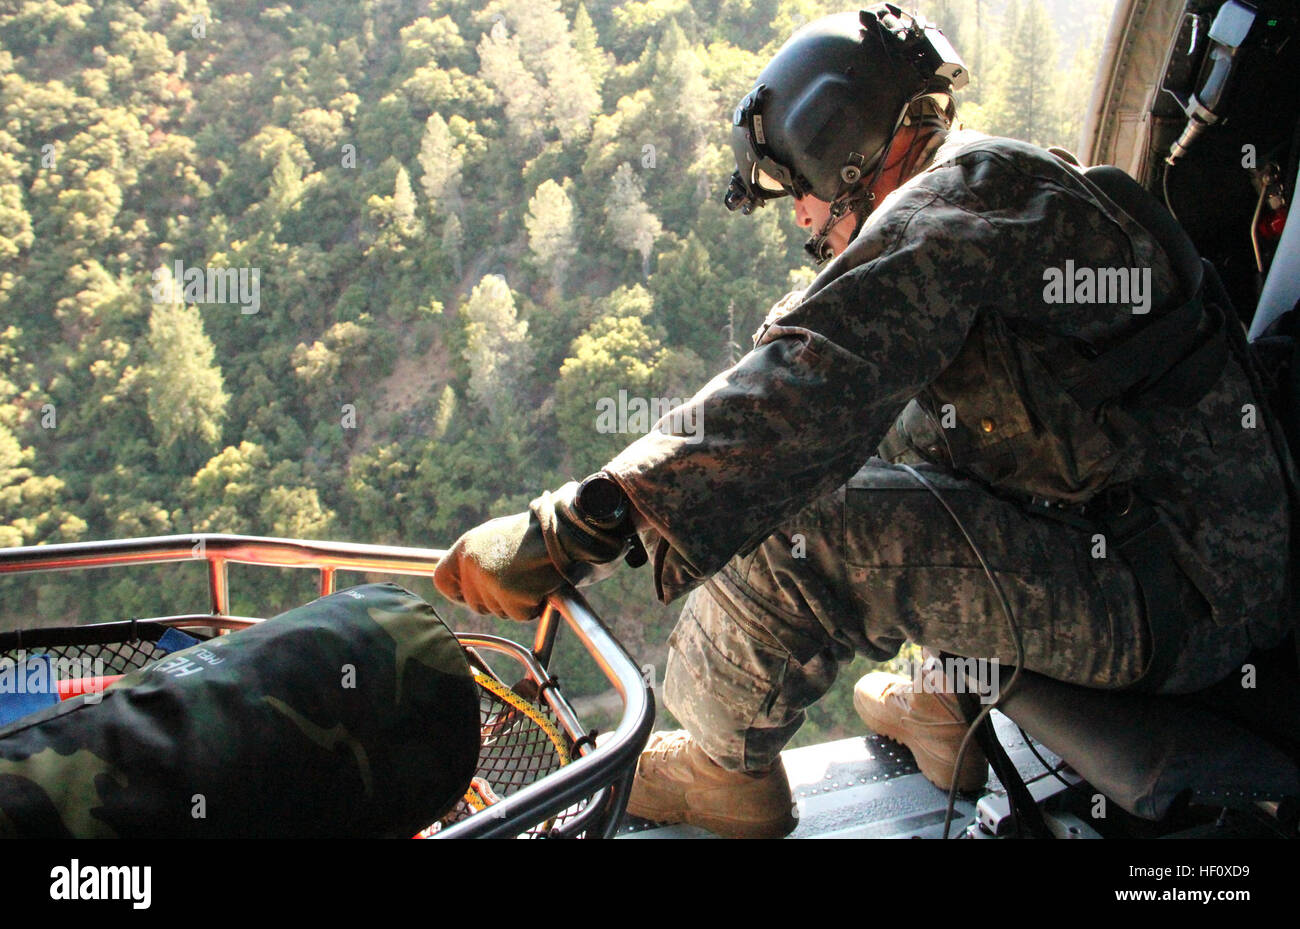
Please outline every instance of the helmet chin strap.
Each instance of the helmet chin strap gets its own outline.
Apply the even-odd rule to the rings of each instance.
[[[869,188],[864,187],[847,195],[841,194],[833,201],[828,217],[819,230],[806,241],[804,247],[818,266],[835,257],[827,238],[830,232],[850,211],[857,218],[854,227],[849,236],[850,243],[857,236],[874,207],[875,198]]]
[[[805,243],[805,248],[819,266],[834,256],[827,239],[830,230],[851,210],[859,217],[849,238],[850,243],[855,238],[875,206],[875,197],[872,190],[881,175],[907,111],[906,105],[896,121],[893,130],[883,146],[872,170],[870,178],[864,180],[858,167],[851,163],[844,166],[839,188],[830,205],[830,214],[820,230]],[[860,155],[850,155],[851,159],[856,158],[859,166],[862,160]]]
[[[807,240],[804,247],[819,266],[835,256],[827,240],[831,230],[851,211],[856,217],[856,223],[848,238],[849,244],[855,240],[876,206],[876,199],[872,189],[878,181],[891,152],[895,140],[914,98],[904,109],[894,130],[887,141],[869,179],[852,185],[841,183],[841,188],[832,202],[828,217],[818,232]],[[909,162],[905,171],[905,177],[910,176],[913,159],[929,135],[918,133],[899,162]],[[935,130],[949,128],[950,121],[943,119],[932,126]]]

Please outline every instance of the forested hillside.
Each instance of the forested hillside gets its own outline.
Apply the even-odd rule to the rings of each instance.
[[[528,0],[338,0],[269,4],[196,0],[22,0],[0,16],[0,546],[194,532],[228,532],[442,547],[480,520],[520,510],[536,492],[590,473],[651,423],[626,417],[624,433],[597,426],[600,398],[684,398],[742,353],[770,303],[811,276],[787,201],[743,219],[720,204],[731,166],[727,117],[771,53],[798,24],[841,7],[815,0]],[[1049,5],[1040,0],[942,0],[920,9],[946,29],[976,75],[959,104],[968,126],[1045,143],[1075,144],[1111,0]],[[0,627],[149,615],[205,607],[201,573],[181,568],[14,582],[0,586]],[[676,606],[658,606],[645,569],[592,588],[591,597],[638,656],[657,665]],[[311,597],[312,579],[234,570],[236,612],[267,615]]]

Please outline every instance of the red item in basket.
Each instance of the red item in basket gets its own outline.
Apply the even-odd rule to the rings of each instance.
[[[101,692],[120,679],[124,675],[107,675],[90,677],[72,678],[65,680],[61,680],[57,682],[60,700],[66,700],[87,693],[94,693]]]

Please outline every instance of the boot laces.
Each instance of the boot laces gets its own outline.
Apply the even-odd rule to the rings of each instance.
[[[643,759],[658,764],[670,764],[674,762],[688,751],[693,743],[688,733],[683,731],[670,734],[660,738],[644,752]]]

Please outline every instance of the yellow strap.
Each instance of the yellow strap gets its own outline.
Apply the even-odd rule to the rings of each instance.
[[[571,761],[566,740],[555,726],[545,716],[538,707],[520,696],[494,679],[472,668],[474,679],[478,685],[522,713],[544,731],[552,743],[560,760],[560,766],[567,765]],[[487,805],[485,801],[471,786],[464,798],[468,805],[476,812],[483,810]],[[549,829],[554,821],[553,819],[542,825]]]
[[[479,685],[524,714],[544,731],[554,746],[562,767],[571,761],[566,741],[555,725],[548,720],[537,706],[523,698],[497,681],[480,673],[476,669],[473,673],[476,681]]]

